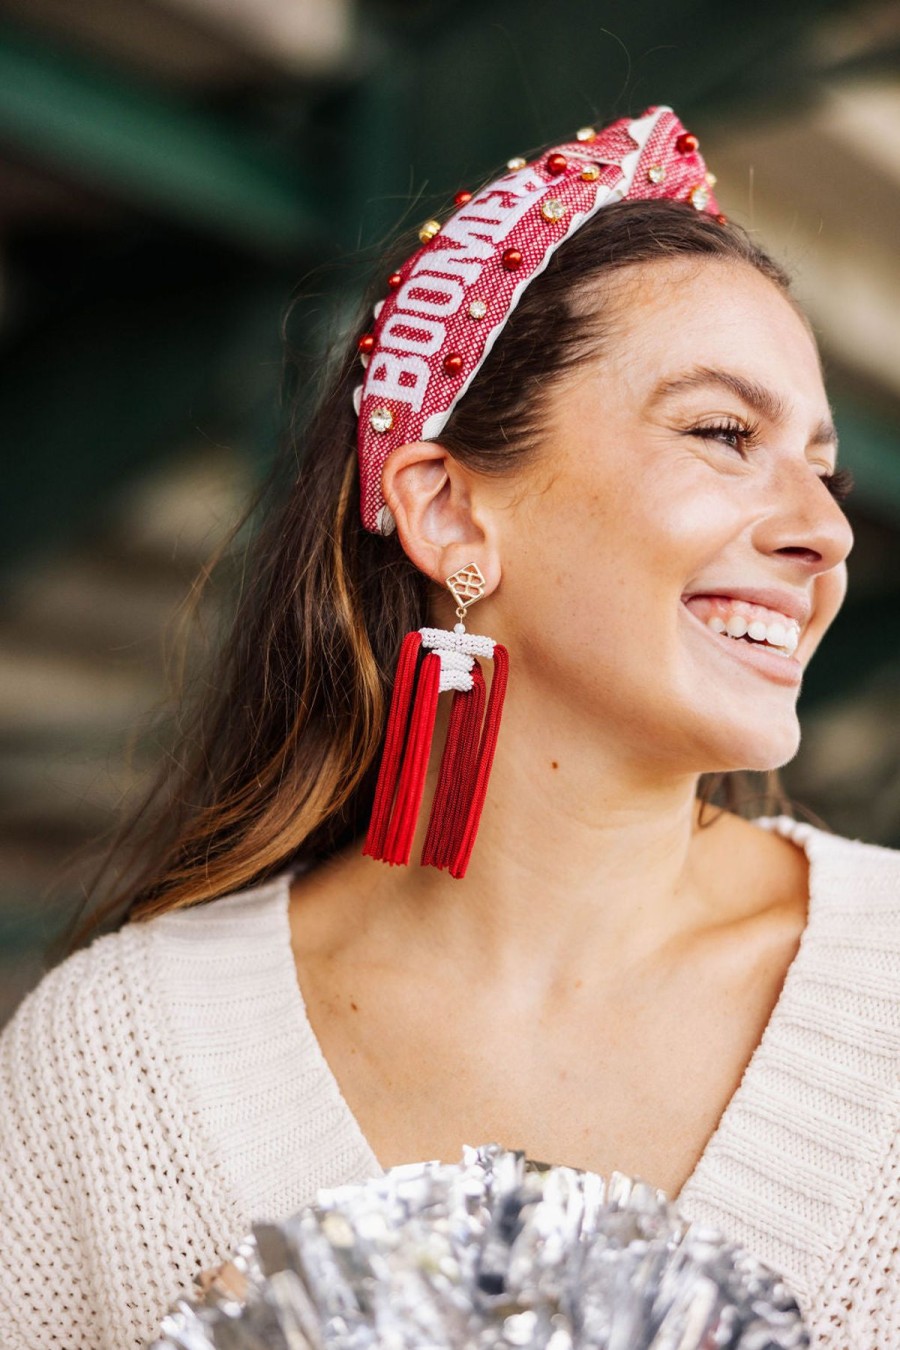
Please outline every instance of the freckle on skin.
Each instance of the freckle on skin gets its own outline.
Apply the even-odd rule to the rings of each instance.
[[[557,761],[551,761],[551,765],[552,769],[556,770],[559,766]]]
[[[356,1003],[351,1000],[351,1004],[350,1005],[352,1010],[354,1011],[358,1011],[358,1007]]]

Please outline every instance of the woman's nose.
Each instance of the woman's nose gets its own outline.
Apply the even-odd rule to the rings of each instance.
[[[804,460],[778,466],[770,488],[774,497],[772,509],[757,521],[755,544],[763,552],[797,560],[811,573],[822,573],[841,564],[850,553],[854,540],[852,529],[841,507],[815,469]]]

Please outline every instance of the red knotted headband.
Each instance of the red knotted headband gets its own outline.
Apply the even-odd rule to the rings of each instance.
[[[638,119],[622,119],[598,133],[589,127],[533,161],[510,160],[507,173],[474,194],[458,193],[459,208],[443,225],[431,220],[419,232],[424,244],[389,279],[390,293],[375,309],[375,327],[360,340],[360,353],[367,375],[353,397],[359,417],[358,440],[362,520],[368,530],[388,535],[395,527],[381,491],[382,468],[391,450],[409,441],[437,438],[489,353],[529,282],[545,268],[556,249],[603,205],[621,200],[666,199],[685,201],[717,217],[719,210],[697,141],[669,107],[651,107]]]

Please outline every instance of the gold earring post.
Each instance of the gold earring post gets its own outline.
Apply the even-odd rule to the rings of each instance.
[[[446,579],[446,583],[457,604],[456,614],[459,620],[463,621],[467,609],[484,595],[486,587],[485,578],[475,562],[470,562]]]

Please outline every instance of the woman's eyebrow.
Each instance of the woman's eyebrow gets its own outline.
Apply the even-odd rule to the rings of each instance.
[[[699,366],[673,378],[662,381],[655,388],[648,402],[652,405],[673,394],[709,385],[718,385],[726,388],[768,420],[775,423],[785,422],[788,412],[788,405],[782,397],[755,381],[725,369]],[[809,445],[837,444],[837,435],[833,422],[824,418],[814,429],[809,440]]]

